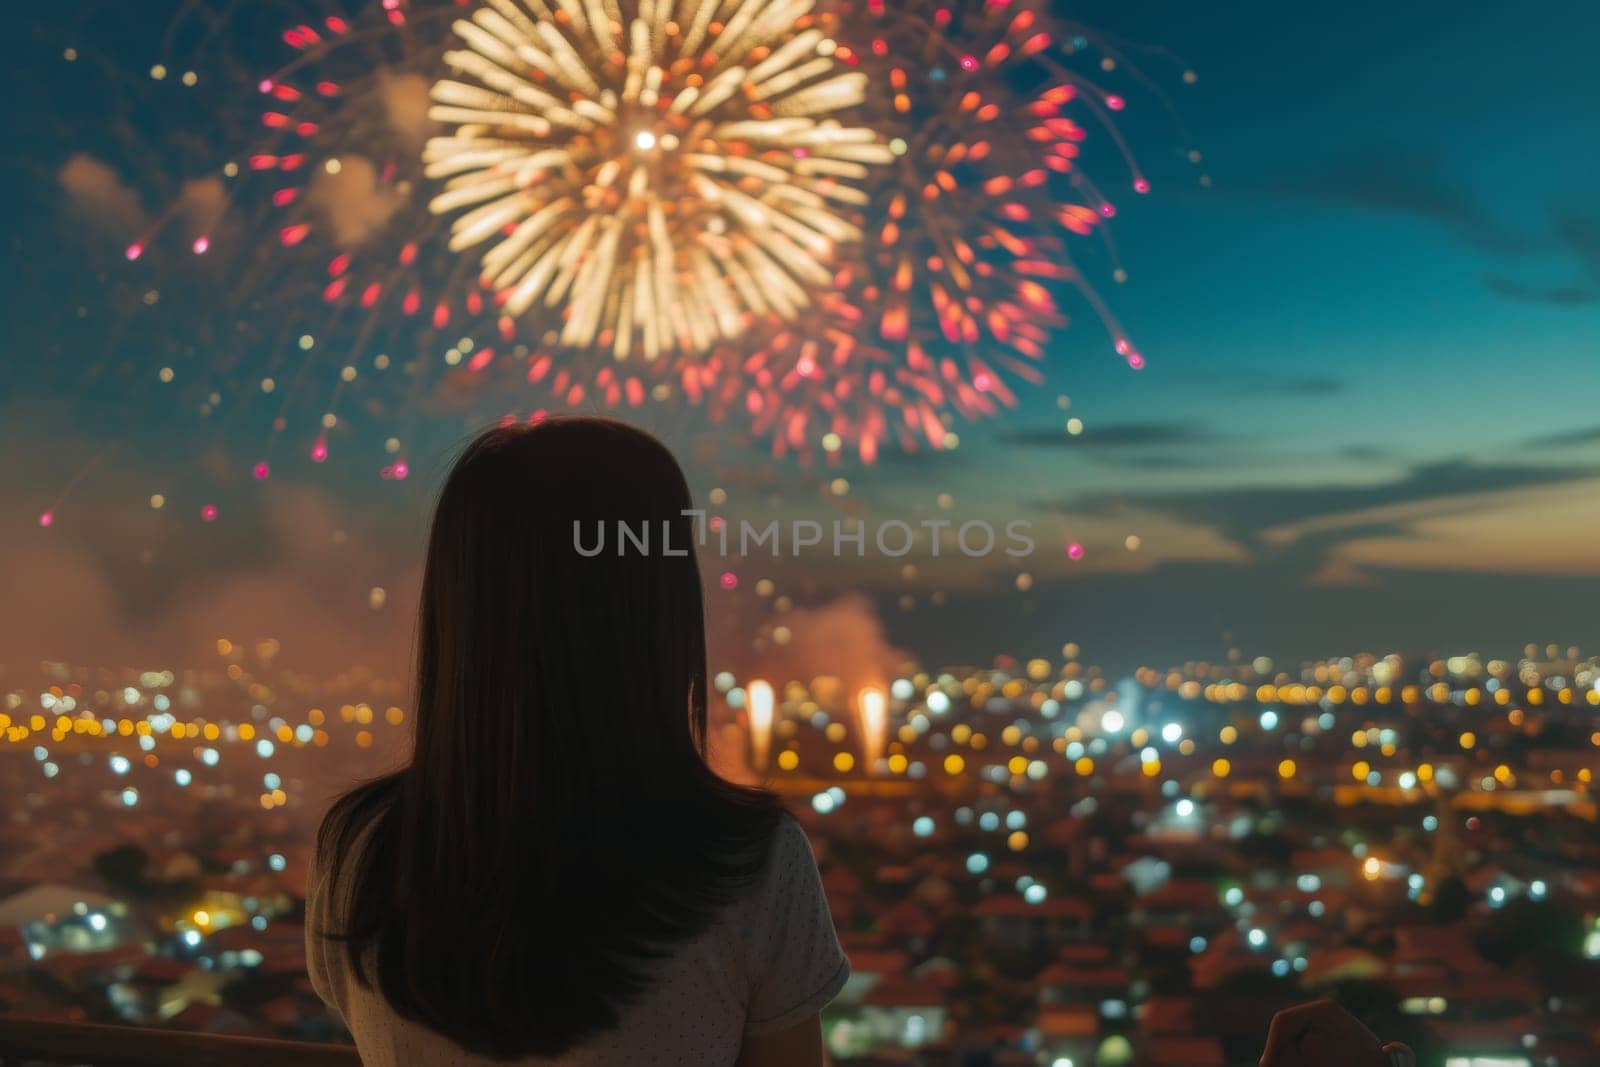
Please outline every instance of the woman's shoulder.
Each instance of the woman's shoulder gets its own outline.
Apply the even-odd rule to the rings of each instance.
[[[773,830],[769,862],[773,864],[815,864],[814,852],[808,835],[797,817],[787,810],[781,810]]]
[[[791,813],[784,811],[779,816],[773,828],[757,896],[764,899],[769,903],[776,898],[784,898],[793,894],[797,888],[815,884],[819,881],[818,864],[810,838],[799,820]]]
[[[811,843],[800,821],[786,812],[777,822],[762,891],[745,916],[750,984],[746,1033],[759,1034],[781,1030],[816,1012],[837,994],[850,973],[848,962],[840,946]]]

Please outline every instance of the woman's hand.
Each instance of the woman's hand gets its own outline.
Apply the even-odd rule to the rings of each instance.
[[[1330,1000],[1320,1000],[1280,1011],[1273,1018],[1259,1067],[1411,1067],[1415,1058],[1406,1046],[1397,1044],[1384,1045],[1354,1016]]]

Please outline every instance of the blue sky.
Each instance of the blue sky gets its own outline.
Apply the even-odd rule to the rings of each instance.
[[[1118,42],[1168,92],[1203,163],[1191,166],[1179,125],[1130,84],[1123,125],[1155,187],[1148,197],[1121,196],[1113,231],[1130,280],[1098,285],[1151,364],[1136,374],[1115,359],[1086,307],[1050,350],[1047,381],[1001,420],[960,429],[962,448],[826,473],[778,465],[682,411],[649,416],[684,452],[701,491],[720,485],[750,514],[886,517],[923,514],[946,492],[960,515],[1034,520],[1042,534],[1040,557],[1022,566],[970,567],[922,558],[912,579],[894,562],[785,561],[772,577],[801,604],[861,589],[880,610],[889,640],[928,659],[981,661],[998,652],[1044,653],[1071,639],[1117,664],[1218,656],[1235,646],[1280,657],[1467,646],[1512,654],[1525,641],[1592,642],[1600,572],[1594,491],[1600,487],[1600,109],[1592,78],[1600,17],[1591,4],[1294,4],[1250,2],[1071,5],[1070,13]],[[229,348],[229,375],[253,373],[250,345],[204,326],[208,278],[134,274],[60,186],[61,167],[80,152],[108,162],[149,211],[230,132],[205,124],[232,112],[219,86],[162,119],[95,99],[107,84],[62,61],[62,48],[118,50],[132,101],[143,100],[148,64],[166,56],[154,21],[123,26],[105,3],[68,4],[37,14],[11,71],[30,105],[8,174],[11,346],[0,379],[4,448],[0,535],[14,566],[104,597],[112,621],[204,614],[205,624],[166,630],[179,646],[205,627],[252,628],[251,610],[284,619],[305,591],[271,606],[272,589],[315,584],[350,568],[285,532],[297,507],[346,532],[338,550],[361,554],[360,578],[314,602],[379,647],[398,630],[370,616],[369,587],[406,586],[432,476],[474,413],[433,411],[409,421],[418,476],[404,484],[376,480],[370,468],[283,460],[269,490],[243,479],[269,407],[220,428],[147,384],[172,339],[118,327],[147,284],[192,307],[196,343]],[[113,440],[121,446],[79,485],[48,532],[35,520],[86,461]],[[254,582],[232,620],[200,610],[205,590]],[[1179,54],[1200,76],[1185,87],[1174,65],[1142,45]],[[201,528],[193,509],[222,499],[225,522]],[[159,486],[175,509],[152,520],[147,499]],[[83,630],[64,625],[57,643],[90,643]],[[1061,551],[1069,539],[1088,548],[1078,563]],[[851,482],[842,498],[825,486],[836,473]],[[53,594],[30,585],[40,615]],[[1080,438],[1064,433],[1067,417],[1084,420]]]

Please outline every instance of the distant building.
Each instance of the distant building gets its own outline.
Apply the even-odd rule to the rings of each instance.
[[[982,900],[973,911],[984,939],[994,946],[1016,950],[1026,950],[1042,944],[1088,938],[1092,928],[1094,910],[1083,900],[1066,897],[1052,897],[1033,905],[1019,896],[998,893]]]

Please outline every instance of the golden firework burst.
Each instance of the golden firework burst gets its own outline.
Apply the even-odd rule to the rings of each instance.
[[[488,245],[480,260],[484,279],[500,296],[506,314],[519,317],[542,310],[561,317],[559,341],[569,347],[608,347],[619,360],[639,351],[652,361],[665,351],[697,352],[736,336],[754,316],[794,319],[810,301],[809,291],[831,284],[834,249],[861,236],[852,216],[867,202],[859,183],[891,156],[873,130],[842,124],[834,114],[862,101],[866,75],[842,70],[810,0],[555,0],[490,0],[453,28],[467,48],[446,52],[456,77],[433,85],[431,117],[452,130],[429,141],[424,156],[428,176],[446,183],[430,205],[440,215],[467,209],[453,221],[451,247],[460,251]]]

